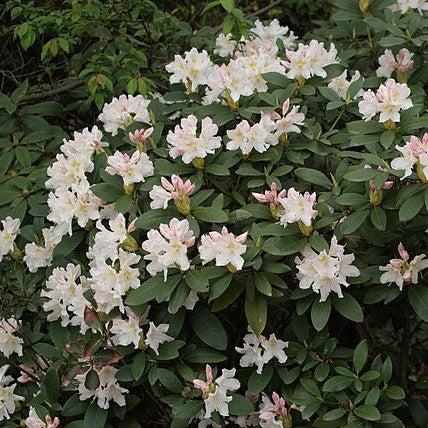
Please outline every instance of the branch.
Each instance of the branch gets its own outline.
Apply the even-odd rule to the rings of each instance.
[[[74,81],[63,86],[58,87],[54,89],[40,92],[28,95],[22,100],[26,102],[38,100],[46,98],[51,98],[62,93],[75,89],[83,85],[86,79],[78,79]]]
[[[262,8],[257,11],[247,15],[246,17],[248,18],[252,18],[260,15],[272,9],[276,6],[282,3],[285,0],[277,0],[275,1],[269,5],[266,6]]]

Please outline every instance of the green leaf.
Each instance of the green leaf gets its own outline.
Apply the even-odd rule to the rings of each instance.
[[[406,41],[405,39],[401,37],[391,36],[385,36],[387,37],[382,37],[379,41],[379,45],[385,47],[390,47],[398,45],[401,45],[406,43]]]
[[[403,400],[405,397],[405,393],[403,389],[401,387],[397,386],[389,386],[388,388],[384,390],[384,393],[390,398],[394,400]]]
[[[85,413],[83,428],[104,428],[107,418],[108,410],[102,409],[95,403],[92,403],[87,409]]]
[[[191,400],[173,407],[172,408],[172,412],[175,418],[182,419],[189,419],[193,417],[199,413],[202,409],[203,405],[203,400]]]
[[[267,302],[265,298],[260,295],[256,293],[252,299],[250,297],[248,292],[245,299],[245,313],[248,324],[257,336],[261,334],[265,327],[267,318]]]
[[[361,371],[365,364],[367,360],[368,353],[368,349],[366,340],[362,340],[357,346],[354,351],[353,356],[353,364],[355,371],[356,374],[358,375]]]
[[[241,416],[250,414],[253,410],[254,409],[253,405],[250,400],[243,396],[238,394],[232,394],[232,401],[228,404],[230,414],[236,416]]]
[[[220,209],[215,208],[211,207],[205,207],[197,206],[192,212],[195,217],[199,220],[204,222],[215,223],[226,223],[229,219],[227,213]]]
[[[142,228],[140,229],[147,230],[154,229],[158,228],[160,224],[168,224],[171,219],[177,216],[177,211],[171,207],[166,209],[158,209],[150,210],[142,214],[137,220],[135,224],[136,226]]]
[[[158,368],[156,371],[156,375],[159,380],[164,387],[171,391],[175,393],[180,394],[183,388],[183,385],[179,379],[172,371],[162,368]]]
[[[260,293],[265,295],[268,296],[272,296],[272,287],[265,275],[264,274],[255,272],[253,276],[254,282],[254,284],[256,288]]]
[[[399,210],[399,217],[400,221],[409,221],[417,215],[424,205],[424,193],[420,192],[414,195],[413,195],[403,203]]]
[[[86,374],[84,386],[89,390],[93,391],[99,387],[100,383],[100,381],[98,373],[93,369],[91,369]]]
[[[340,229],[343,235],[347,235],[351,234],[357,230],[367,218],[369,214],[370,210],[359,210],[346,217],[342,223],[340,223]]]
[[[279,376],[285,385],[289,385],[296,381],[300,374],[300,367],[294,367],[293,369],[289,369],[285,367],[277,367],[276,369]]]
[[[415,285],[411,284],[407,289],[408,298],[411,305],[416,313],[423,321],[428,322],[428,287],[419,285]]]
[[[199,305],[191,312],[190,317],[191,325],[197,336],[206,344],[218,350],[225,350],[227,347],[227,334],[221,323],[215,315],[211,313],[207,307]]]
[[[333,302],[332,300],[333,308],[339,313],[346,318],[351,320],[355,322],[363,322],[364,316],[362,309],[360,305],[353,296],[346,292],[343,293],[343,299],[333,295]]]
[[[18,161],[24,168],[30,166],[32,162],[31,156],[29,151],[26,147],[18,146],[15,150],[15,154],[16,158]]]
[[[273,366],[265,366],[261,374],[259,374],[255,371],[253,371],[248,380],[247,385],[248,390],[255,393],[259,393],[263,391],[270,381],[273,375]]]
[[[381,415],[379,411],[375,406],[369,405],[364,404],[364,405],[359,406],[354,410],[354,414],[365,420],[376,421],[380,419]]]
[[[47,372],[43,380],[41,385],[41,389],[42,393],[46,396],[47,400],[52,404],[56,403],[58,399],[60,391],[60,380],[57,372],[54,368],[50,368]]]
[[[68,255],[82,242],[86,235],[84,231],[78,231],[74,232],[72,236],[67,235],[63,237],[61,241],[55,248],[53,252],[53,257],[55,258],[64,257]]]
[[[338,409],[334,409],[328,412],[323,416],[323,420],[326,421],[333,421],[339,419],[346,414],[347,414],[346,410],[342,408],[336,408]]]
[[[147,360],[145,352],[141,352],[135,356],[131,366],[131,371],[132,375],[135,380],[139,380],[143,373],[146,365],[146,360]]]
[[[317,299],[313,302],[311,310],[311,317],[312,323],[317,331],[321,331],[327,323],[331,312],[331,301],[329,297],[326,301],[321,302]]]
[[[185,280],[188,286],[192,289],[196,291],[202,292],[207,291],[209,283],[209,280],[207,276],[201,271],[194,269],[192,269],[187,272],[185,276]]]
[[[98,197],[103,200],[107,202],[114,202],[121,197],[124,193],[123,188],[117,187],[110,184],[105,183],[96,184],[91,186],[91,191]]]
[[[372,209],[370,215],[371,220],[373,225],[378,229],[384,232],[386,228],[387,218],[385,211],[380,207],[378,206]]]
[[[229,274],[217,280],[210,286],[209,295],[209,302],[217,298],[223,294],[228,288],[233,278],[231,274]]]
[[[349,172],[344,175],[344,179],[345,179],[352,182],[363,182],[371,180],[373,180],[378,176],[379,172],[375,169],[368,168],[366,169],[362,168],[364,169],[360,169]]]
[[[326,188],[331,188],[332,184],[326,175],[320,171],[314,169],[306,168],[299,168],[295,170],[295,174],[302,179],[310,183],[314,184],[319,185]]]
[[[235,8],[235,1],[233,0],[220,0],[220,3],[225,10],[229,13]]]
[[[325,392],[334,392],[341,391],[347,388],[348,387],[353,383],[354,379],[353,377],[341,376],[334,376],[330,378],[324,383],[322,390]]]

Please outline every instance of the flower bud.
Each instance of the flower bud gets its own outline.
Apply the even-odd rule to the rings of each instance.
[[[282,133],[278,139],[279,143],[279,144],[284,146],[288,144],[288,137],[287,133],[283,133],[283,135]]]
[[[204,169],[205,162],[203,158],[195,157],[192,161],[193,166],[197,169],[200,170]]]
[[[359,8],[360,10],[363,14],[366,13],[370,6],[371,2],[371,0],[359,0]]]
[[[122,248],[130,252],[134,252],[138,251],[139,247],[139,246],[137,242],[133,236],[129,234],[127,234],[127,237],[123,242],[121,246],[122,246]]]
[[[312,226],[308,226],[304,224],[300,219],[298,222],[298,226],[303,235],[309,237],[307,236],[311,236],[313,232],[313,228]]]
[[[396,125],[393,121],[389,119],[390,120],[385,121],[384,124],[385,129],[393,131],[396,129]]]
[[[428,184],[428,178],[425,174],[423,170],[424,168],[419,161],[418,163],[417,161],[416,168],[416,172],[418,176],[422,182],[422,183],[427,184]]]
[[[126,195],[131,195],[133,194],[135,189],[135,184],[133,183],[129,183],[131,184],[125,185],[123,187]]]
[[[375,206],[375,207],[380,205],[383,199],[383,193],[384,195],[383,189],[376,189],[376,187],[374,185],[370,190],[369,197],[371,205]]]
[[[191,213],[190,212],[191,208],[190,199],[187,195],[183,195],[180,199],[174,200],[174,203],[180,213],[186,216]]]

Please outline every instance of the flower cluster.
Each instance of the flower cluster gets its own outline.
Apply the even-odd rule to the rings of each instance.
[[[398,53],[395,58],[391,50],[387,49],[385,50],[384,54],[379,57],[379,67],[376,71],[376,75],[379,77],[383,77],[390,78],[393,72],[395,71],[398,73],[404,74],[411,70],[414,64],[414,62],[412,58],[414,54],[407,49],[403,47]]]
[[[0,351],[4,356],[8,357],[14,353],[21,357],[23,353],[23,348],[22,346],[24,342],[22,338],[16,335],[16,333],[20,326],[19,321],[14,318],[8,319],[0,319]]]
[[[396,170],[400,170],[404,171],[403,179],[411,175],[413,167],[416,166],[415,170],[422,182],[428,182],[428,133],[425,133],[421,139],[415,136],[411,136],[409,142],[402,146],[396,146],[396,148],[402,155],[392,160],[391,167]]]
[[[375,94],[372,90],[365,91],[362,96],[363,98],[358,104],[359,110],[365,121],[371,120],[376,114],[380,113],[379,118],[379,122],[400,122],[400,110],[406,110],[412,107],[413,103],[409,98],[410,94],[410,90],[407,85],[398,83],[393,79],[388,79],[386,83],[379,86]]]
[[[257,373],[261,375],[264,365],[266,364],[274,358],[276,358],[279,363],[286,363],[287,357],[284,348],[288,347],[288,343],[276,338],[275,334],[270,335],[269,339],[262,335],[256,336],[250,329],[250,333],[244,336],[244,343],[242,348],[236,347],[235,349],[238,353],[243,354],[240,360],[240,367],[250,367],[255,365],[257,368]]]
[[[15,240],[20,231],[20,219],[14,219],[9,216],[0,222],[4,228],[0,232],[0,262],[4,256],[12,252],[13,252]]]
[[[391,259],[387,265],[379,267],[380,271],[385,272],[380,276],[380,281],[382,284],[395,283],[402,292],[403,289],[403,284],[417,284],[418,282],[419,273],[428,267],[428,260],[425,254],[416,255],[411,261],[409,255],[402,243],[399,243],[398,248],[398,252],[400,256],[400,259]]]
[[[229,416],[228,402],[232,401],[232,397],[227,395],[228,392],[237,390],[240,386],[240,382],[234,378],[236,371],[235,369],[228,370],[223,368],[222,375],[215,379],[214,379],[211,366],[210,367],[207,363],[205,372],[206,376],[206,381],[198,379],[193,380],[194,387],[201,390],[205,405],[205,418],[210,418],[213,412],[217,411],[221,416]]]
[[[24,400],[24,397],[18,395],[14,393],[15,387],[16,389],[16,384],[10,384],[14,381],[12,377],[5,374],[9,367],[10,366],[5,365],[0,368],[0,421],[6,420],[10,420],[10,415],[14,413],[17,405],[16,403]]]
[[[328,87],[336,92],[343,100],[347,100],[348,90],[352,83],[358,81],[361,77],[360,73],[358,70],[353,73],[350,80],[347,80],[348,70],[344,70],[342,74],[339,76],[329,81]],[[353,99],[358,98],[365,92],[361,89],[354,95]]]
[[[354,254],[344,254],[344,246],[338,244],[337,239],[334,235],[331,240],[329,251],[323,250],[318,254],[308,246],[302,251],[302,258],[296,257],[295,261],[298,271],[297,276],[299,280],[299,287],[302,289],[312,288],[314,292],[320,294],[320,302],[325,301],[331,292],[336,293],[339,297],[343,297],[341,286],[348,287],[347,277],[355,277],[359,276],[360,272],[358,268],[352,265],[354,258]]]

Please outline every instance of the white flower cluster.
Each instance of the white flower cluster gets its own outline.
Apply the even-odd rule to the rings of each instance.
[[[284,348],[288,347],[288,343],[276,338],[275,334],[270,335],[269,339],[262,335],[257,336],[249,329],[250,333],[244,336],[244,343],[242,348],[236,347],[235,349],[238,353],[243,354],[240,360],[240,367],[250,367],[255,365],[257,368],[257,373],[261,375],[264,365],[274,358],[276,358],[279,363],[286,363],[287,357]]]
[[[365,121],[371,120],[376,114],[380,113],[379,118],[379,122],[383,123],[388,121],[395,122],[400,122],[400,110],[406,110],[414,106],[409,97],[410,95],[410,88],[405,84],[396,83],[395,79],[388,79],[386,83],[379,86],[375,94],[371,89],[364,92],[362,96],[363,98],[358,104],[359,110]]]
[[[297,277],[299,280],[299,288],[306,289],[312,288],[314,292],[320,294],[320,302],[325,301],[331,292],[336,293],[339,297],[343,297],[341,286],[348,287],[347,277],[355,277],[359,276],[360,272],[357,267],[353,266],[354,254],[344,254],[344,246],[339,245],[334,235],[331,240],[330,247],[328,252],[324,250],[317,254],[308,245],[302,252],[302,258],[296,257],[295,262],[298,270]]]
[[[2,220],[1,223],[3,227],[0,231],[0,261],[2,261],[3,257],[9,253],[13,252],[14,248],[14,243],[16,238],[20,231],[20,219],[14,219],[9,216]]]
[[[8,357],[14,353],[15,353],[19,356],[23,356],[23,351],[22,344],[24,343],[23,339],[15,334],[20,326],[19,321],[14,318],[7,319],[0,319],[0,351],[4,356]]]
[[[350,80],[347,80],[348,70],[344,70],[341,75],[333,79],[329,82],[328,87],[336,92],[343,100],[347,100],[347,93],[349,88],[352,83],[359,80],[361,76],[358,70],[353,73]],[[360,90],[354,95],[354,99],[359,97],[363,95],[364,90]]]
[[[80,374],[76,375],[76,380],[78,383],[78,389],[80,400],[96,399],[97,404],[100,408],[107,409],[110,407],[110,401],[116,402],[120,406],[125,406],[125,398],[124,394],[128,392],[127,389],[120,387],[115,377],[117,369],[112,366],[107,365],[96,371],[99,379],[99,385],[94,389],[88,389],[85,385],[86,377],[87,373]]]
[[[402,48],[394,58],[394,56],[391,50],[387,49],[385,50],[384,54],[379,57],[379,63],[380,67],[376,71],[376,75],[379,77],[384,77],[389,78],[394,71],[404,74],[410,70],[413,66],[414,62],[412,59],[413,55],[407,48]]]
[[[401,15],[406,13],[410,10],[417,10],[421,15],[423,11],[428,11],[428,0],[397,0],[397,2],[390,6],[391,9],[396,11],[400,11]]]
[[[25,398],[14,393],[15,387],[16,389],[16,384],[10,384],[14,379],[10,376],[6,376],[5,374],[9,366],[5,365],[0,368],[0,421],[9,420],[11,415],[15,412],[16,408],[16,402],[25,400],[23,399]]]
[[[417,173],[423,182],[428,182],[428,133],[425,133],[421,139],[415,136],[411,136],[409,142],[402,146],[396,146],[396,148],[402,155],[392,160],[391,167],[396,170],[400,170],[404,171],[403,179],[411,175],[413,167],[415,167]]]
[[[232,401],[232,397],[227,395],[228,391],[234,391],[240,388],[240,383],[235,377],[236,369],[227,370],[223,368],[221,376],[214,380],[212,370],[210,366],[206,364],[206,381],[198,379],[193,380],[194,387],[201,390],[205,405],[205,418],[210,418],[212,413],[216,411],[222,416],[229,416],[228,402]]]
[[[419,273],[423,270],[428,268],[428,261],[425,254],[417,255],[411,261],[409,255],[401,242],[398,246],[398,251],[400,255],[401,259],[391,259],[386,266],[380,266],[379,269],[384,272],[380,278],[380,284],[395,283],[402,292],[404,284],[417,284],[418,282]]]

